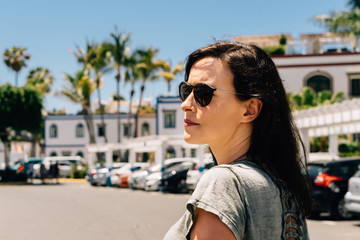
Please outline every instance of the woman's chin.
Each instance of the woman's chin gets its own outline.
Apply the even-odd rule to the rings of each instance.
[[[184,141],[190,144],[206,144],[202,142],[201,141],[201,140],[197,138],[196,137],[189,134],[185,132],[184,133]]]

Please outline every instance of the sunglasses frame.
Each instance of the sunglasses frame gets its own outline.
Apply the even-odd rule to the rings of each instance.
[[[192,85],[184,81],[179,84],[179,95],[182,102],[184,102],[193,91],[194,93],[194,97],[195,101],[199,106],[204,107],[205,107],[211,103],[212,98],[215,91],[219,91],[233,94],[245,97],[256,97],[258,96],[254,95],[243,94],[227,90],[225,90],[213,87],[205,83],[197,83],[196,85]],[[197,87],[199,85],[208,87],[209,88],[211,92],[211,96],[209,101],[205,104],[202,104],[198,101],[198,97],[196,93]],[[188,96],[184,99],[182,99],[181,94],[181,89],[184,84],[191,88],[192,90]]]

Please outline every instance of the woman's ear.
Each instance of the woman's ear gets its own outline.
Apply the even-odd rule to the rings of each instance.
[[[256,98],[252,98],[246,101],[246,111],[243,116],[243,122],[247,122],[248,123],[254,121],[260,113],[263,105],[262,101]]]

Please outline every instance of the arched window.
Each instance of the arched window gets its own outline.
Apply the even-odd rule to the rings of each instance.
[[[141,130],[142,136],[145,136],[150,135],[149,126],[149,124],[147,123],[143,123],[142,126]]]
[[[77,156],[84,157],[84,155],[82,151],[78,151],[76,154]]]
[[[84,128],[83,124],[79,123],[76,127],[76,137],[79,138],[84,137]]]
[[[57,153],[53,151],[53,152],[50,153],[50,156],[57,156]]]
[[[169,146],[166,150],[166,155],[165,153],[166,159],[173,158],[175,157],[175,151],[173,147],[171,146]]]
[[[308,86],[314,89],[317,93],[322,91],[324,90],[328,90],[332,92],[331,85],[331,80],[327,76],[321,75],[314,75],[312,76],[306,80],[306,86]]]
[[[57,138],[57,126],[54,124],[50,126],[50,138]]]

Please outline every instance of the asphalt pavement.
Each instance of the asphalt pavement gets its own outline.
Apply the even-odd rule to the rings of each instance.
[[[35,184],[0,184],[0,240],[71,240],[75,239],[98,240],[122,240],[157,240],[162,239],[166,232],[181,216],[185,210],[185,204],[190,194],[174,194],[155,192],[146,192],[139,190],[122,189],[109,187],[93,187],[83,180],[60,179],[60,185],[53,182],[44,185],[39,181],[35,181]],[[314,220],[307,220],[311,240],[348,240],[359,239],[360,233],[360,219],[348,221],[336,221],[326,217]]]

